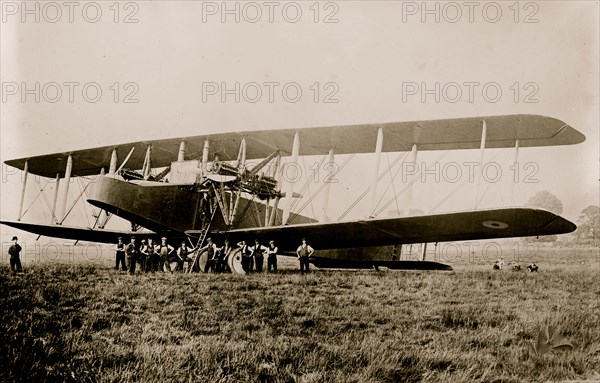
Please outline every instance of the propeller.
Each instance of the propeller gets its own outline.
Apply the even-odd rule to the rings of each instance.
[[[127,156],[121,165],[115,173],[115,174],[119,174],[121,170],[122,170],[124,166],[128,161],[133,153],[135,149],[135,147],[132,147],[132,148]]]

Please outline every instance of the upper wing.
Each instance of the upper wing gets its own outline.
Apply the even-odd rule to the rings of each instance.
[[[576,229],[576,225],[561,217],[545,210],[526,208],[507,208],[501,209],[485,210],[383,219],[371,219],[358,221],[337,223],[308,224],[234,230],[226,233],[235,241],[243,239],[248,240],[258,237],[264,240],[275,240],[280,248],[289,251],[295,249],[304,236],[315,249],[349,248],[417,243],[474,240],[560,234],[572,232]]]
[[[284,153],[291,153],[294,134],[299,131],[303,155],[325,155],[333,147],[336,154],[363,153],[372,152],[375,148],[378,128],[382,128],[384,138],[383,151],[388,152],[409,151],[415,143],[419,150],[475,149],[480,147],[483,120],[487,123],[486,148],[514,147],[517,139],[520,147],[547,146],[576,144],[585,141],[585,136],[564,122],[554,118],[536,115],[508,115],[437,120],[308,128],[238,132],[128,143],[18,159],[6,161],[7,165],[22,169],[28,160],[28,171],[34,174],[53,178],[58,174],[63,177],[69,153],[73,159],[72,176],[85,176],[99,174],[100,168],[109,166],[112,150],[116,149],[119,158],[123,159],[134,146],[134,151],[128,163],[128,167],[142,166],[147,145],[153,145],[152,162],[154,167],[164,167],[176,160],[181,140],[185,140],[187,144],[186,159],[200,159],[205,139],[210,140],[210,157],[218,154],[221,160],[236,160],[241,140],[247,138],[247,159],[265,158],[276,150],[280,150]]]

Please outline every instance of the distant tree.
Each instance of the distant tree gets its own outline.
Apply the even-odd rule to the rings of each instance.
[[[526,204],[527,206],[541,208],[552,212],[556,214],[561,214],[563,210],[563,206],[561,201],[553,194],[547,191],[539,191],[529,199]],[[533,242],[550,243],[556,242],[558,238],[557,235],[549,235],[547,236],[542,236],[538,238],[533,237],[524,239],[527,242]]]
[[[557,214],[561,214],[563,210],[563,205],[561,201],[553,194],[547,191],[540,191],[533,196],[527,201],[526,205],[528,206],[542,208]]]
[[[579,224],[576,233],[576,242],[582,244],[596,244],[600,239],[600,207],[595,205],[590,205],[581,211],[579,218]]]

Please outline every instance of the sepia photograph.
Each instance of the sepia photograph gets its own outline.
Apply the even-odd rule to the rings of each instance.
[[[84,1],[0,0],[0,167],[0,382],[477,382],[600,382],[600,7],[597,1],[492,1],[298,0],[294,1],[108,0]]]

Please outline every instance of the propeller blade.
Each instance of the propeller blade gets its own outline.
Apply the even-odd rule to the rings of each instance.
[[[135,149],[135,147],[132,147],[132,148],[127,156],[121,165],[115,173],[115,174],[119,174],[122,169],[124,166],[128,161],[133,153]]]

